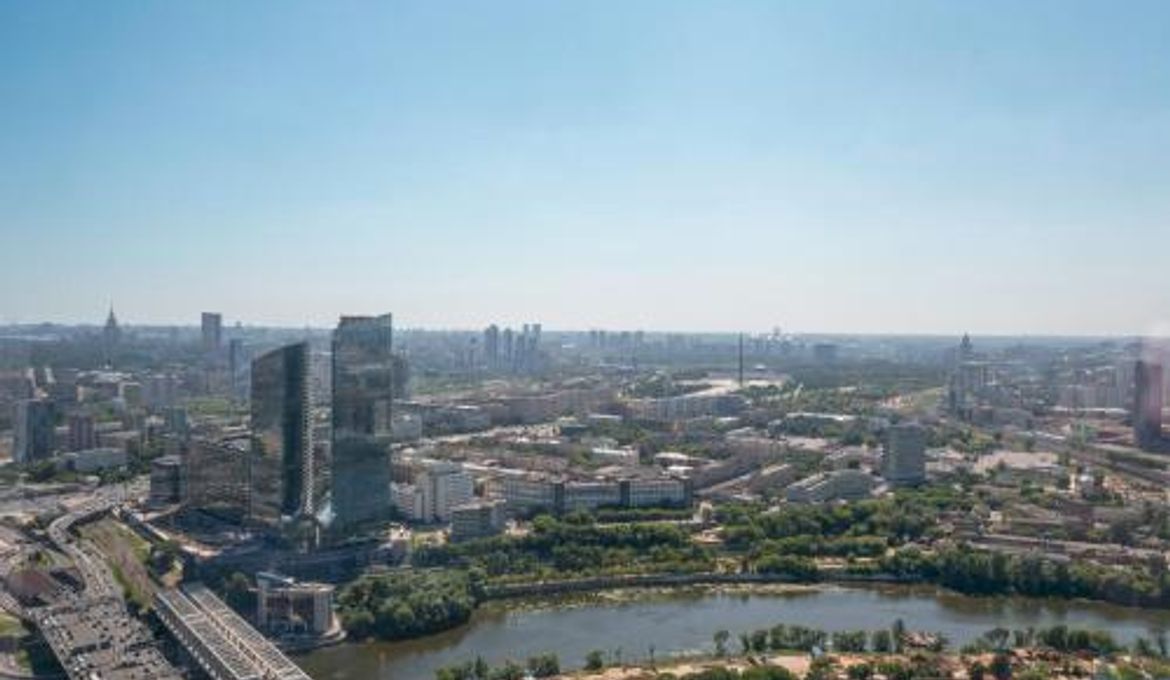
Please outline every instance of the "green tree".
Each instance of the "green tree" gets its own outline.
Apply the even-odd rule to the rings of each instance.
[[[871,649],[876,653],[890,653],[893,649],[893,644],[891,630],[880,629],[872,632],[871,637]]]
[[[891,627],[890,633],[894,651],[899,654],[903,653],[906,631],[905,624],[901,618],[897,618],[894,622]]]
[[[529,658],[527,662],[528,669],[534,677],[539,678],[551,677],[560,673],[560,666],[557,654],[549,652]]]
[[[723,657],[727,656],[727,642],[730,637],[729,631],[722,629],[714,633],[713,638],[715,646],[715,655],[718,657]]]

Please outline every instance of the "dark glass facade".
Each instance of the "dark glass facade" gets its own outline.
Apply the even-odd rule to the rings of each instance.
[[[332,345],[332,464],[331,493],[334,527],[341,530],[386,518],[389,511],[391,416],[394,387],[391,314],[375,317],[343,317],[334,333]]]
[[[258,358],[252,364],[251,400],[252,450],[249,474],[249,520],[255,523],[276,528],[301,515],[311,515],[314,511],[312,494],[313,462],[311,440],[308,365],[310,351],[306,342],[281,347]]]

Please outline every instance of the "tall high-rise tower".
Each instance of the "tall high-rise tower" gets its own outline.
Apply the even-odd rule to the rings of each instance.
[[[53,402],[42,400],[27,400],[17,402],[15,411],[13,461],[19,463],[28,463],[52,457],[55,449],[55,437],[53,411],[54,407]]]
[[[1136,445],[1142,448],[1157,448],[1162,442],[1163,376],[1163,368],[1161,364],[1139,359],[1135,365],[1134,379],[1135,383],[1134,409],[1132,418]]]
[[[248,514],[250,521],[274,529],[287,525],[293,519],[314,514],[317,500],[313,493],[314,462],[311,435],[308,366],[309,352],[308,343],[298,343],[276,349],[257,358],[252,365],[251,401],[252,447],[249,469],[250,485]]]
[[[218,351],[221,346],[222,340],[222,315],[218,313],[203,312],[201,316],[201,324],[202,348],[205,353],[212,353]]]
[[[499,351],[500,329],[496,324],[492,324],[484,330],[484,356],[485,362],[489,368],[494,369],[498,368],[499,364]]]
[[[340,530],[385,518],[389,510],[391,420],[394,389],[392,342],[392,316],[388,314],[376,317],[342,317],[332,339],[332,465],[331,492],[334,527]]]

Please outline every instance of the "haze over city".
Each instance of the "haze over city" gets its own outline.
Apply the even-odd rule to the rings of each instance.
[[[111,301],[125,324],[176,324],[209,307],[251,325],[332,326],[341,312],[389,309],[404,326],[467,328],[539,317],[550,328],[622,327],[667,330],[935,333],[1132,335],[1159,332],[1170,316],[1164,257],[1170,250],[1170,70],[1170,6],[1163,2],[809,3],[625,3],[4,3],[0,9],[0,235],[8,257],[0,273],[0,322],[101,322]]]
[[[624,0],[61,1],[0,3],[0,551],[0,678],[22,680],[1170,680],[1170,284],[1170,2],[1059,0]]]

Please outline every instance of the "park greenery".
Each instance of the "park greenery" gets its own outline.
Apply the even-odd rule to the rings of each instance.
[[[757,504],[730,504],[719,507],[716,518],[723,526],[723,549],[695,543],[696,525],[671,521],[602,523],[586,513],[536,517],[529,531],[465,542],[418,546],[413,556],[414,568],[364,577],[342,589],[338,601],[342,622],[353,637],[406,638],[440,631],[466,622],[477,604],[498,585],[639,574],[751,573],[802,582],[844,578],[870,578],[934,584],[969,595],[1005,595],[1095,599],[1129,606],[1170,607],[1170,574],[1163,564],[1116,567],[1084,562],[1068,562],[1036,554],[1013,555],[976,549],[959,542],[937,541],[940,513],[969,511],[977,500],[950,488],[934,487],[845,505],[763,507]],[[857,649],[876,642],[840,633],[831,640],[837,648]],[[809,638],[798,637],[778,643],[785,649],[810,647]],[[775,643],[769,630],[767,648]],[[748,639],[755,650],[758,637]]]
[[[474,573],[459,571],[441,571],[402,570],[360,578],[343,588],[337,598],[341,622],[349,635],[356,639],[375,637],[387,640],[410,638],[442,631],[467,622],[479,600],[481,583]]]
[[[577,515],[561,520],[545,515],[534,520],[530,533],[523,536],[503,536],[461,543],[419,547],[414,556],[414,564],[426,567],[478,567],[494,581],[529,580],[534,576],[539,578],[614,574],[705,571],[714,568],[714,554],[708,549],[693,544],[689,530],[674,524],[660,523],[597,524],[587,515]]]
[[[933,538],[938,530],[938,515],[943,511],[970,510],[971,500],[950,489],[934,487],[924,491],[900,493],[891,498],[862,501],[845,505],[789,505],[770,510],[751,504],[729,505],[720,508],[715,518],[724,525],[725,544],[730,550],[746,552],[754,563],[776,556],[792,555],[808,557],[876,557],[884,554],[886,549]]]
[[[528,658],[526,664],[522,665],[510,659],[500,666],[492,667],[481,656],[472,661],[468,661],[439,668],[435,673],[436,680],[521,680],[526,677],[546,678],[558,675],[561,671],[559,657],[554,653],[543,653]]]

